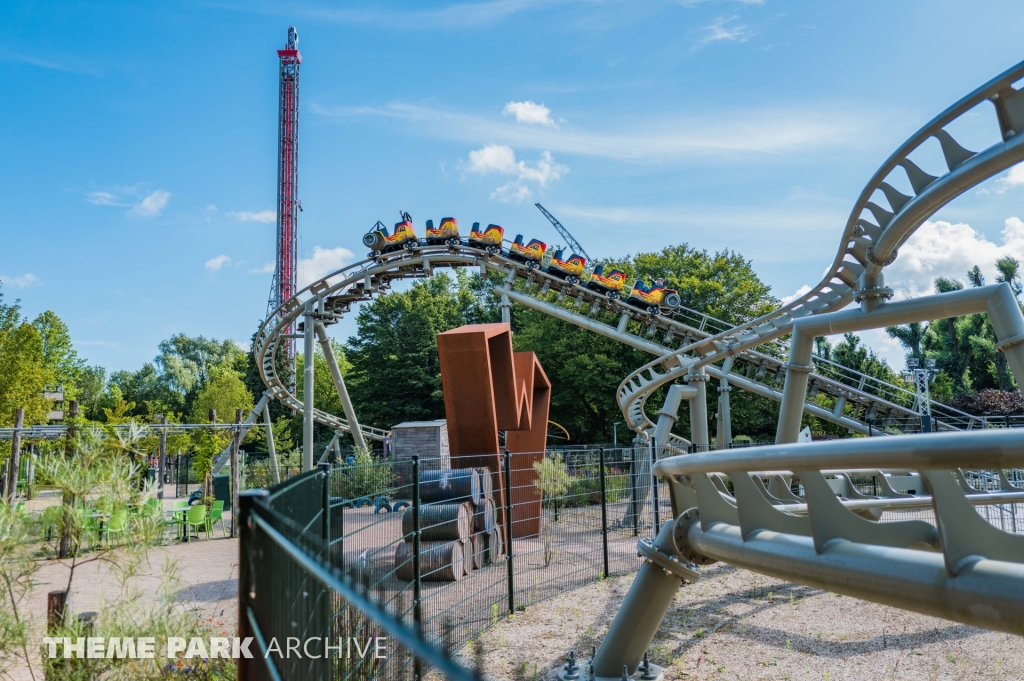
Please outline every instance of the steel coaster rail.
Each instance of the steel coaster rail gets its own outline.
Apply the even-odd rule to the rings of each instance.
[[[1023,61],[955,103],[912,136],[876,172],[861,193],[849,216],[836,257],[824,278],[806,294],[768,314],[687,345],[677,350],[675,366],[661,374],[656,370],[664,361],[656,360],[630,374],[619,387],[619,405],[630,424],[646,432],[653,424],[637,418],[647,398],[656,388],[683,378],[692,369],[726,359],[788,334],[796,319],[841,309],[856,300],[869,312],[894,294],[885,286],[881,271],[897,258],[897,250],[928,217],[968,189],[1024,160],[1024,112],[1024,92],[1012,88],[1014,83],[1024,77]],[[963,149],[944,128],[985,101],[993,103],[1001,140],[979,154]],[[933,137],[939,144],[949,171],[937,177],[926,173],[910,159],[910,155]],[[915,196],[903,195],[888,181],[899,166],[912,187]],[[871,200],[878,193],[884,196],[888,210]]]
[[[836,261],[818,287],[791,304],[733,330],[690,343],[672,355],[644,366],[620,385],[620,405],[637,425],[652,426],[641,408],[653,389],[680,378],[697,379],[697,389],[686,387],[694,430],[707,422],[695,418],[694,402],[703,407],[703,374],[721,359],[724,368],[744,352],[791,333],[776,445],[674,456],[657,461],[652,471],[669,482],[675,521],[637,547],[646,560],[592,664],[597,677],[635,671],[679,585],[700,579],[701,566],[720,560],[785,580],[998,631],[1024,634],[1024,536],[999,529],[974,507],[1021,502],[1024,490],[1012,483],[1002,469],[1024,467],[1023,431],[1006,428],[797,444],[799,428],[813,370],[813,341],[818,336],[986,312],[1013,375],[1024,377],[1024,313],[1007,283],[890,303],[893,292],[884,286],[883,269],[895,260],[897,249],[931,214],[968,189],[1024,159],[1024,93],[1012,86],[1024,77],[1023,62],[957,102],[910,138],[875,174],[853,208]],[[1002,141],[977,154],[963,149],[944,128],[985,100],[994,104]],[[932,137],[940,145],[949,171],[939,177],[926,174],[908,157]],[[931,507],[935,520],[878,522],[886,511]],[[674,418],[683,386],[672,385],[657,428]],[[879,490],[871,496],[858,491],[850,476],[867,468]],[[898,165],[904,171],[915,196],[903,195],[888,181]],[[890,211],[871,201],[876,192],[883,194]],[[853,299],[860,307],[842,310]]]
[[[294,322],[310,307],[328,325],[350,310],[352,302],[371,299],[374,293],[386,291],[394,279],[429,276],[436,267],[480,267],[482,271],[501,273],[506,281],[494,293],[562,318],[570,322],[658,355],[673,353],[664,343],[675,337],[705,336],[706,332],[665,316],[650,317],[646,312],[612,300],[597,292],[570,285],[562,280],[504,257],[464,245],[454,252],[447,247],[420,246],[411,253],[403,251],[360,261],[329,275],[309,286],[279,308],[264,323],[257,335],[254,352],[269,394],[300,413],[304,406],[277,373],[272,358]],[[877,402],[899,417],[909,417],[914,413],[905,407],[822,376],[815,376],[823,390],[851,396],[851,401],[859,400],[867,406]],[[834,415],[828,410],[809,403],[808,408],[816,415],[866,434],[868,426],[854,419]],[[771,386],[731,374],[728,379],[740,386],[776,400],[781,399],[781,392]],[[347,420],[314,409],[314,420],[337,430],[349,430]],[[758,367],[770,362],[782,366],[782,360],[751,351],[746,353]],[[380,440],[387,436],[386,431],[359,426],[365,437]],[[602,310],[618,317],[619,324],[614,326],[594,318]],[[575,299],[573,313],[560,304],[568,300],[571,294]],[[629,332],[629,321],[641,324],[641,334]],[[650,341],[653,329],[663,339],[660,343]],[[550,291],[560,298],[553,303],[544,299]],[[667,444],[683,444],[680,438],[674,436]],[[709,321],[725,324],[705,315],[701,325]],[[587,302],[588,314],[576,313]],[[521,291],[512,287],[516,281],[523,282]],[[890,390],[899,391],[898,386],[890,386]],[[720,376],[714,368],[708,372]]]

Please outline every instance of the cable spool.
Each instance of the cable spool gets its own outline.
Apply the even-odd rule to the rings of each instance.
[[[464,554],[462,541],[450,542],[421,542],[420,564],[421,570],[421,580],[426,581],[455,581],[461,578],[464,572]],[[399,580],[414,581],[413,558],[413,544],[409,542],[401,542],[396,546],[395,559],[396,575]]]
[[[473,554],[473,561],[474,569],[481,569],[485,563],[485,542],[484,537],[487,536],[483,533],[477,533],[472,536]]]
[[[467,537],[462,540],[463,559],[463,566],[464,574],[468,576],[475,569],[474,544],[472,537]]]
[[[465,503],[436,503],[420,505],[420,516],[421,540],[428,541],[444,541],[463,540],[471,535],[473,522],[472,514]],[[413,509],[409,508],[404,511],[402,518],[402,531],[406,538],[406,543],[411,542],[411,537],[414,530],[413,515]]]
[[[482,496],[486,499],[493,499],[493,483],[492,472],[486,468],[476,468],[480,479]]]
[[[501,527],[496,525],[494,529],[485,535],[485,557],[486,561],[492,564],[496,564],[504,559],[504,552]]]
[[[475,504],[480,502],[482,497],[481,493],[480,476],[474,468],[462,469],[426,470],[421,472],[420,494],[423,501],[427,503],[462,500],[468,499]]]
[[[489,532],[494,529],[495,519],[495,512],[493,500],[485,497],[480,503],[475,505],[473,517],[473,528],[474,532]]]

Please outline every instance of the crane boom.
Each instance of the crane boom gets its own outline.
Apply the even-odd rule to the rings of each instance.
[[[581,245],[557,219],[539,203],[534,204],[553,225],[562,237],[565,238],[573,253],[583,256],[589,264],[592,260]]]

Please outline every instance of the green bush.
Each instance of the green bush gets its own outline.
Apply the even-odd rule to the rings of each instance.
[[[390,462],[374,460],[368,448],[353,448],[353,454],[355,461],[354,465],[341,467],[332,477],[332,495],[348,499],[392,494],[395,483],[395,476]]]

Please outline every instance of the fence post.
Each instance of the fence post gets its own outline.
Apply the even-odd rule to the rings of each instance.
[[[253,580],[253,567],[251,563],[253,534],[250,516],[252,508],[258,499],[265,501],[269,494],[266,490],[251,490],[240,493],[238,500],[238,514],[237,523],[232,522],[238,526],[239,546],[239,595],[238,634],[241,641],[254,635],[248,617],[250,595],[254,589]],[[242,656],[238,661],[237,672],[237,681],[246,681],[255,676],[250,668],[251,662]],[[267,594],[260,594],[261,598]]]
[[[603,551],[603,575],[605,579],[609,576],[608,532],[607,513],[605,457],[604,446],[599,449],[599,472],[600,478],[601,512],[602,539]]]
[[[330,562],[330,545],[331,539],[330,516],[330,472],[331,464],[325,462],[318,465],[324,476],[322,499],[323,507],[323,516],[322,531],[324,543],[324,556],[326,561]]]
[[[235,420],[235,426],[230,453],[231,473],[231,483],[230,500],[232,512],[232,537],[237,536],[234,519],[238,509],[238,499],[239,489],[241,482],[241,475],[239,457],[239,452],[242,435],[241,431],[242,415],[242,409],[236,409]],[[205,497],[206,492],[204,480],[204,488],[203,493]],[[215,413],[215,409],[210,411]]]
[[[506,449],[503,454],[505,490],[505,497],[506,554],[508,590],[508,603],[509,615],[514,614],[515,608],[514,590],[513,535],[512,510],[513,511],[511,475],[511,453]]]
[[[15,427],[12,436],[12,453],[10,458],[10,462],[9,478],[7,492],[9,499],[9,503],[13,508],[17,495],[17,488],[20,475],[21,433],[24,420],[24,408],[17,408],[15,412]]]
[[[420,463],[418,455],[412,455],[412,475],[413,479],[412,502],[413,526],[413,571],[414,575],[413,586],[413,616],[417,633],[422,639],[421,578],[421,569],[420,482]],[[414,680],[419,681],[422,676],[422,664],[420,659],[417,655],[414,659]]]
[[[632,456],[630,463],[630,488],[631,498],[630,503],[633,527],[634,536],[638,536],[639,532],[638,522],[639,510],[637,496],[637,484],[639,476],[639,472],[637,469],[637,458],[638,448],[635,443],[631,451]]]
[[[163,426],[160,430],[158,457],[158,498],[162,500],[165,496],[165,476],[167,465],[167,431],[166,427],[167,421],[166,416],[162,415],[157,415],[158,422]]]
[[[328,565],[332,565],[331,558],[330,492],[331,484],[331,463],[324,462],[317,465],[323,473],[322,494],[322,529],[323,545],[320,556]],[[331,592],[328,587],[321,585],[320,590],[320,613],[322,618],[320,634],[326,639],[333,633],[331,623],[331,615],[332,603]],[[320,668],[321,673],[326,672],[326,678],[331,679],[331,661],[322,659],[321,664],[325,665]]]
[[[657,461],[657,443],[655,438],[651,439],[651,473],[653,514],[654,532],[655,538],[660,530],[660,511],[659,488],[658,479],[653,470],[654,465]]]

